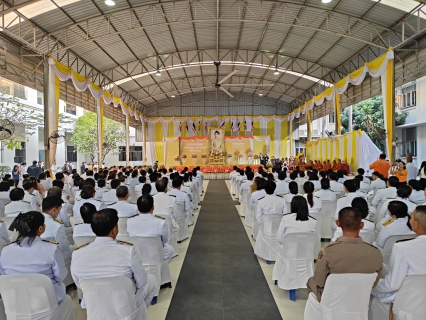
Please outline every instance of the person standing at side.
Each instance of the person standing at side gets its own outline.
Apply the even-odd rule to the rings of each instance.
[[[381,154],[378,160],[371,164],[369,168],[372,170],[379,172],[384,178],[388,178],[389,174],[389,171],[391,167],[391,165],[390,161],[387,161],[386,158],[386,154]]]
[[[406,156],[406,163],[407,177],[407,181],[414,179],[416,179],[417,175],[417,169],[416,165],[413,162],[412,154],[411,153],[407,153]]]

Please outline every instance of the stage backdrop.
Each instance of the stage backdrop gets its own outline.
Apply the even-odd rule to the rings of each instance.
[[[231,137],[225,136],[225,149],[227,154],[230,155],[232,160],[226,160],[232,163],[248,163],[248,156],[250,153],[253,157],[254,153],[253,142],[254,138],[253,136],[249,137]],[[242,158],[239,157],[240,153],[242,156]]]

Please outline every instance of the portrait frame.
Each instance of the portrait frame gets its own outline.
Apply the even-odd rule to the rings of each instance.
[[[215,132],[218,131],[221,142],[222,149],[220,153],[225,153],[225,142],[224,144],[225,138],[225,128],[217,127],[209,127],[208,130],[208,135],[210,142],[210,152],[213,153],[214,153],[213,142],[215,138]]]

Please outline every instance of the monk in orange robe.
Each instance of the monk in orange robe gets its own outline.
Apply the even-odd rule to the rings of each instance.
[[[334,161],[333,159],[333,164],[332,169],[335,173],[338,169],[337,168],[338,166],[335,159]]]
[[[342,170],[342,164],[341,159],[338,159],[337,166],[337,171]]]
[[[323,167],[323,166],[320,160],[318,160],[317,163],[317,168],[315,168],[319,171],[321,171]]]
[[[341,166],[341,170],[344,171],[347,176],[350,172],[349,164],[347,164],[345,160],[343,160]]]
[[[327,171],[332,168],[331,167],[329,160],[325,161],[324,160],[322,169],[323,171]]]

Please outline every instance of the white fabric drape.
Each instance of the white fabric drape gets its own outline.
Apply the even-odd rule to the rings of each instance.
[[[280,154],[281,142],[281,138],[282,140],[281,133],[281,127],[282,123],[283,122],[274,120],[274,138],[275,138],[274,142],[275,146],[274,151],[274,156],[277,158],[279,158],[281,153]]]

